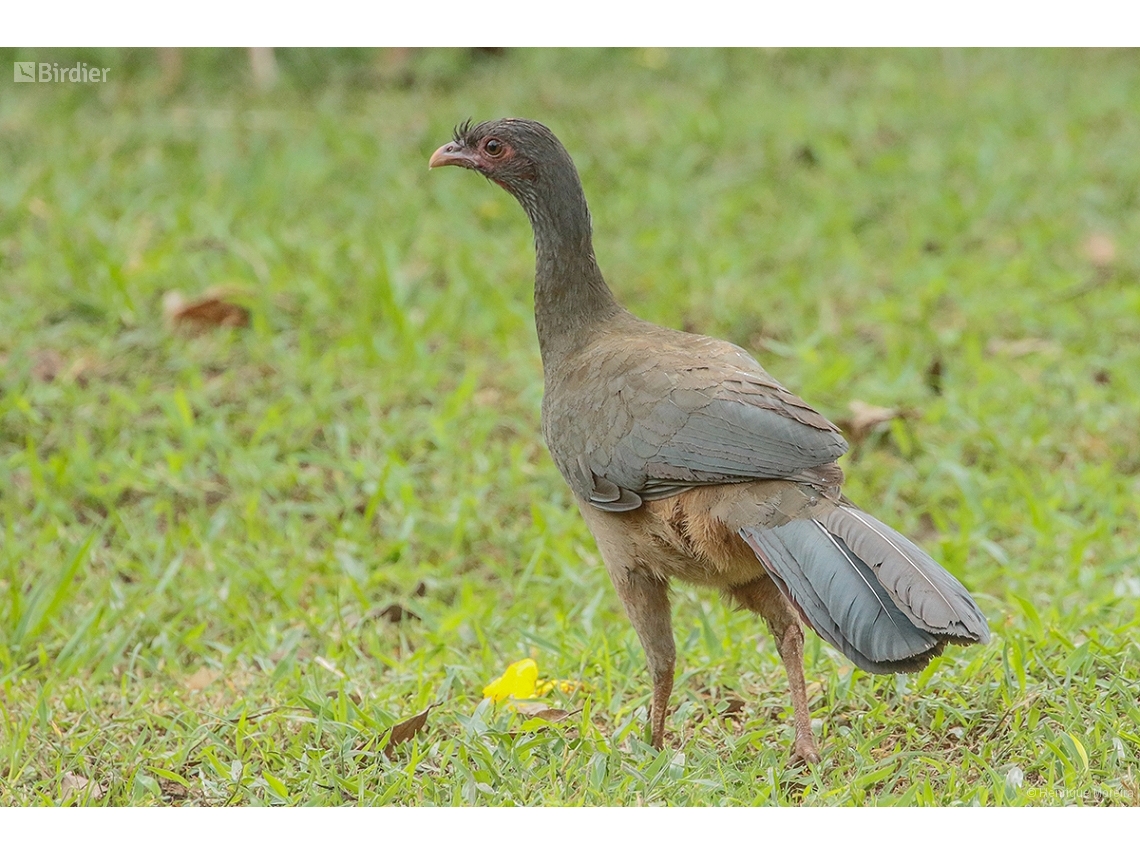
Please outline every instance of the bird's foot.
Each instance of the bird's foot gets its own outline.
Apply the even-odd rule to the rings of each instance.
[[[806,766],[820,763],[821,759],[818,749],[813,738],[796,738],[789,764],[791,766]]]

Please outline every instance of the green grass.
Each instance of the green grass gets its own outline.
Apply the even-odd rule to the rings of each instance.
[[[238,51],[189,52],[182,82],[163,81],[152,51],[7,51],[0,57],[109,65],[111,82],[97,86],[0,83],[0,804],[1137,804],[1140,800],[1140,501],[1140,68],[1135,51],[510,51],[499,58],[426,50],[395,71],[383,53],[283,51],[280,87],[259,95]],[[762,625],[706,593],[679,588],[674,599],[679,664],[671,738],[661,754],[644,744],[649,685],[640,648],[537,430],[542,377],[531,317],[532,246],[524,215],[503,191],[456,169],[428,174],[426,159],[459,119],[530,115],[551,124],[579,163],[594,217],[597,255],[616,293],[642,317],[731,339],[752,349],[773,374],[835,420],[857,399],[910,412],[860,443],[845,461],[851,497],[921,542],[977,595],[995,634],[986,648],[953,649],[918,676],[868,677],[812,635],[806,662],[824,761],[814,770],[786,769],[791,712],[782,667]],[[586,682],[590,690],[548,701],[578,713],[553,724],[482,704],[482,686],[523,656],[535,656],[542,675]],[[178,335],[163,324],[163,294],[233,287],[253,318],[250,327]],[[387,747],[387,728],[435,703],[426,731]],[[393,624],[380,611],[394,602],[419,616]]]

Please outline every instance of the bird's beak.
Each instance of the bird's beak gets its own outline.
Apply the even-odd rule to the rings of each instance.
[[[475,162],[473,158],[460,143],[450,142],[435,150],[429,161],[429,169],[441,166],[454,165],[471,169],[475,169]]]

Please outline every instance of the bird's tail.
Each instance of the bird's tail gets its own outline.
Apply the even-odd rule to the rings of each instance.
[[[758,557],[773,580],[821,637],[830,642],[861,668],[874,674],[919,670],[949,642],[958,644],[985,643],[990,639],[986,619],[963,586],[957,580],[907,538],[844,500],[813,518],[796,518],[776,527],[744,526],[739,532]]]

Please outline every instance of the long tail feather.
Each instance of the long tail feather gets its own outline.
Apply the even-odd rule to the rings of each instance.
[[[853,506],[842,503],[813,518],[798,518],[776,527],[744,526],[739,532],[765,566],[766,571],[814,629],[861,668],[876,674],[920,669],[949,642],[964,644],[989,641],[986,620],[961,584],[909,540]]]
[[[986,620],[962,584],[907,538],[858,508],[842,503],[827,518],[826,525],[868,562],[895,602],[916,625],[933,633],[949,636],[967,643],[988,642],[989,632]]]

